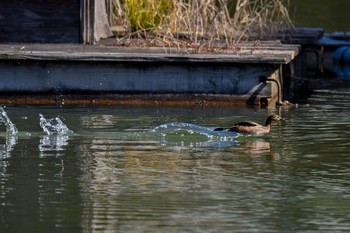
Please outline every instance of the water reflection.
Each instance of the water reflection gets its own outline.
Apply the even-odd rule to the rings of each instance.
[[[65,148],[68,144],[69,136],[56,135],[52,136],[50,135],[48,136],[44,136],[40,138],[39,146],[38,146],[40,153],[41,151],[40,155],[41,157],[50,155],[49,151],[50,152],[55,152],[53,153],[57,156],[62,155],[60,152],[65,150]]]
[[[111,115],[104,114],[102,115],[84,116],[80,116],[82,117],[80,118],[83,126],[90,128],[109,128],[113,127],[116,122],[114,119],[115,119],[115,116]]]
[[[155,231],[171,231],[176,226],[183,232],[197,227],[196,232],[204,232],[209,229],[223,230],[227,228],[237,227],[236,222],[232,221],[231,217],[239,219],[241,215],[239,213],[241,208],[247,211],[247,207],[242,203],[236,214],[234,210],[230,211],[230,200],[237,198],[237,204],[242,202],[242,195],[249,200],[246,191],[240,187],[243,183],[249,185],[253,178],[254,169],[246,167],[246,172],[240,174],[241,178],[235,175],[243,164],[233,156],[223,154],[222,151],[210,151],[199,148],[189,148],[185,151],[178,152],[169,147],[150,145],[145,142],[137,142],[134,144],[126,145],[118,150],[105,149],[104,154],[101,146],[93,149],[98,151],[98,156],[89,149],[90,153],[84,155],[85,166],[89,168],[82,179],[82,187],[85,191],[84,228],[91,230],[143,231],[147,229],[158,229]],[[231,174],[235,177],[237,183],[231,187]],[[255,211],[252,206],[247,212]],[[229,205],[224,207],[223,199]],[[119,144],[116,142],[108,141],[112,144]],[[257,192],[252,189],[252,195]],[[246,143],[247,147],[253,146]],[[256,162],[256,157],[251,159]],[[230,199],[228,195],[233,195]]]
[[[32,109],[15,107],[10,109],[9,115],[19,130],[9,157],[0,158],[0,192],[1,232],[21,232],[33,229],[45,232],[65,231],[104,232],[229,232],[233,229],[244,232],[346,232],[350,230],[349,181],[350,159],[348,155],[350,132],[349,124],[350,100],[349,90],[342,90],[342,94],[336,90],[314,91],[309,101],[311,108],[282,108],[279,113],[288,121],[274,125],[270,134],[258,137],[214,134],[209,130],[217,125],[225,125],[245,119],[265,120],[267,115],[277,113],[275,109],[221,108],[186,109],[178,108],[144,108],[136,107],[128,109],[117,107],[100,108],[48,109],[36,107]],[[56,132],[48,135],[40,126],[38,119],[38,111],[44,116],[60,116],[61,122],[75,132],[61,135]],[[22,119],[23,112],[32,111],[27,117],[37,124],[29,124]],[[45,122],[58,123],[47,118]],[[4,139],[10,138],[5,135],[0,135]]]
[[[1,154],[0,158],[5,159],[10,157],[11,156],[11,152],[14,148],[14,147],[17,143],[18,139],[17,135],[7,135],[5,139],[5,144],[0,144],[0,154]]]
[[[117,139],[97,138],[85,141],[80,151],[84,151],[84,165],[86,169],[81,180],[81,186],[84,191],[84,220],[81,227],[87,231],[143,231],[147,229],[170,232],[176,227],[181,231],[187,231],[196,228],[195,232],[204,232],[208,229],[222,229],[235,227],[234,223],[228,224],[229,218],[226,214],[220,215],[221,200],[225,200],[227,188],[222,181],[227,180],[229,174],[240,167],[235,162],[234,154],[252,155],[251,161],[267,160],[266,154],[270,154],[271,150],[269,141],[265,139],[247,137],[237,142],[237,135],[224,135],[220,132],[213,133],[211,128],[185,123],[168,123],[153,128],[147,133],[159,135],[160,141],[143,140],[121,141]],[[222,143],[229,143],[224,146],[215,143]]]
[[[239,148],[237,148],[238,151],[239,149],[241,154],[253,155],[266,154],[271,152],[271,147],[270,142],[265,139],[261,139],[257,138],[258,139],[248,140],[241,142]]]

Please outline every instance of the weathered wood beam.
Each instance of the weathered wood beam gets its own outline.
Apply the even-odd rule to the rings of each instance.
[[[84,45],[61,45],[53,44],[41,45],[29,44],[25,45],[21,44],[17,44],[10,45],[0,44],[0,59],[38,60],[61,60],[94,61],[118,61],[171,62],[202,62],[225,63],[250,63],[273,64],[287,64],[295,58],[299,51],[299,46],[293,45],[282,45],[254,47],[247,45],[240,45],[240,49],[236,52],[231,54],[217,54],[211,53],[185,54],[171,53],[175,51],[159,48],[149,48],[145,49],[139,48],[134,49],[130,48],[104,47]]]
[[[152,103],[158,105],[165,103],[172,105],[176,102],[180,105],[194,105],[198,103],[205,105],[235,105],[239,104],[262,105],[268,105],[273,103],[282,96],[275,83],[281,79],[279,71],[281,65],[289,63],[298,54],[299,46],[275,44],[265,44],[259,47],[248,44],[240,44],[240,49],[232,54],[217,54],[209,53],[187,54],[178,54],[171,50],[165,51],[161,48],[135,49],[127,48],[105,47],[89,45],[66,45],[10,44],[0,44],[0,93],[3,102],[24,103],[23,95],[28,94],[37,102],[36,96],[44,95],[42,101],[55,101],[58,92],[60,96],[70,96],[69,103],[86,103],[91,101],[95,103],[140,104]]]

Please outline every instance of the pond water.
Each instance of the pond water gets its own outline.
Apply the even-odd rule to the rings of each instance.
[[[179,107],[93,106],[80,107],[28,106],[7,106],[1,114],[2,121],[0,139],[0,232],[350,232],[350,117],[350,89],[315,91],[308,101],[311,105],[279,109]],[[268,114],[280,113],[287,121],[275,123],[270,134],[265,136],[241,136],[234,134],[211,132],[214,126],[230,126],[234,122],[247,119],[263,122]]]
[[[348,11],[350,7],[350,1],[346,0],[335,0],[331,1],[327,0],[291,0],[289,5],[290,15],[294,23],[298,27],[312,27],[323,28],[326,32],[330,32],[341,31],[348,32],[350,29],[350,24],[349,15]]]

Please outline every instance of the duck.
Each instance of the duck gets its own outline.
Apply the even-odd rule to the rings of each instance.
[[[277,121],[284,120],[286,120],[281,117],[278,115],[274,114],[269,116],[266,120],[265,125],[258,124],[258,123],[250,121],[245,121],[237,123],[232,127],[230,128],[215,128],[214,131],[227,131],[240,133],[245,134],[267,134],[269,133],[271,128],[272,122]]]

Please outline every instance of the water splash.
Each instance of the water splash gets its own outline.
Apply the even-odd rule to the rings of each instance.
[[[0,107],[0,121],[5,124],[7,134],[11,135],[15,135],[19,132],[18,131],[17,129],[8,116],[6,112],[3,108],[4,107]]]
[[[167,145],[175,145],[195,147],[208,147],[206,146],[222,147],[231,146],[236,144],[236,138],[240,135],[234,132],[218,131],[214,131],[214,128],[210,127],[201,126],[189,123],[183,123],[173,122],[160,125],[150,130],[149,133],[153,133],[160,134],[162,138],[162,144]]]
[[[0,158],[7,158],[11,156],[11,152],[16,144],[17,144],[18,139],[17,134],[18,134],[18,130],[17,129],[8,116],[5,110],[0,105],[0,123],[4,123],[4,124],[6,128],[6,143],[0,145]]]
[[[46,118],[41,114],[39,114],[40,118],[40,125],[43,130],[48,136],[44,136],[40,139],[40,143],[38,147],[41,153],[41,157],[50,156],[52,155],[59,156],[60,151],[64,151],[66,146],[68,145],[69,136],[68,135],[74,132],[68,128],[62,121],[59,117],[51,118]]]
[[[175,122],[171,122],[173,123],[168,123],[160,125],[150,130],[150,132],[155,133],[175,133],[181,131],[186,131],[190,134],[199,134],[205,136],[209,138],[216,138],[221,139],[219,138],[226,139],[237,138],[239,134],[238,134],[234,132],[218,131],[214,131],[215,127],[210,127],[200,126],[195,124],[187,123]]]
[[[47,135],[65,135],[73,133],[73,131],[68,128],[62,121],[59,117],[49,119],[44,117],[42,114],[39,114],[40,118],[40,126]]]

